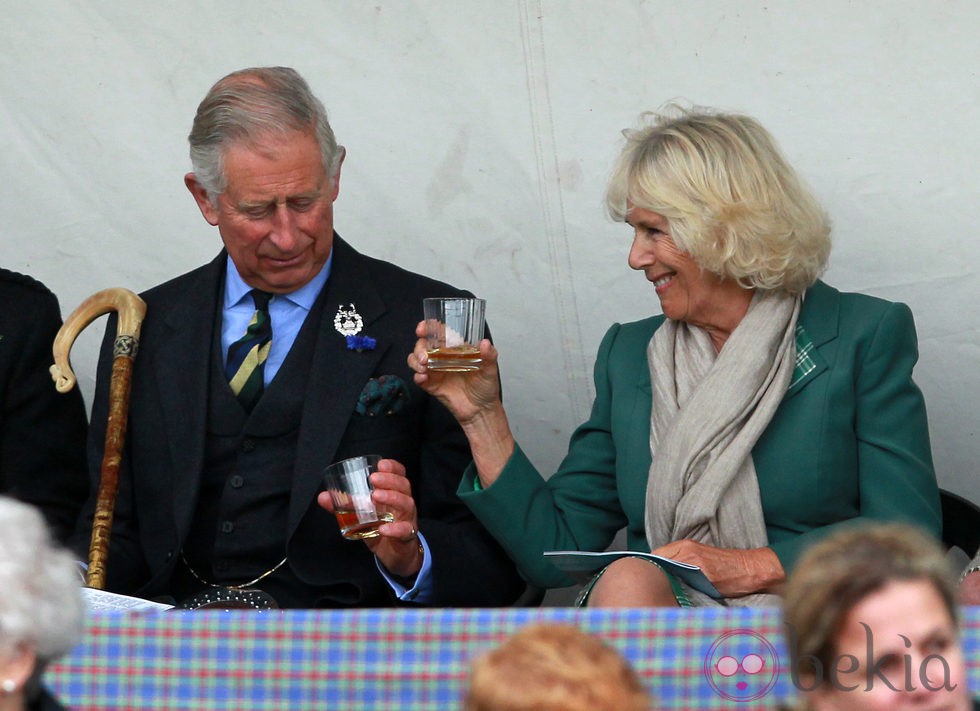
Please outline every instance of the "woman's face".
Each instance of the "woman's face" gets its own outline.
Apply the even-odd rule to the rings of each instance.
[[[753,293],[741,288],[735,283],[702,270],[692,256],[678,248],[671,236],[669,222],[664,215],[629,204],[626,221],[634,230],[634,237],[628,260],[630,268],[644,272],[648,281],[653,283],[664,313],[668,318],[701,326],[710,332],[714,328],[730,333],[744,314]]]
[[[964,660],[955,625],[940,594],[929,580],[895,581],[866,597],[853,607],[844,619],[837,641],[834,670],[822,670],[823,682],[810,696],[812,707],[818,711],[902,711],[914,709],[933,711],[969,711],[971,705]]]

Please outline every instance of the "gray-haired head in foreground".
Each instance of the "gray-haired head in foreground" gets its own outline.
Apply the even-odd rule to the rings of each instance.
[[[78,565],[70,553],[53,543],[41,514],[32,506],[0,495],[0,653],[11,653],[22,645],[32,649],[38,658],[36,674],[49,662],[69,651],[81,634],[84,606],[81,595]]]
[[[700,107],[688,108],[670,103],[657,112],[644,113],[644,126],[623,132],[627,140],[618,159],[607,190],[607,207],[614,220],[627,219],[628,204],[665,216],[674,242],[708,272],[736,281],[746,288],[802,293],[821,275],[830,253],[830,223],[824,211],[783,156],[769,132],[754,118]]]
[[[227,187],[222,155],[229,145],[240,142],[247,145],[270,134],[283,136],[296,131],[313,132],[320,147],[324,167],[331,179],[335,178],[344,149],[338,146],[323,104],[313,95],[308,84],[294,69],[286,67],[260,67],[240,70],[227,75],[214,84],[198,108],[189,137],[191,163],[198,180],[214,201]]]

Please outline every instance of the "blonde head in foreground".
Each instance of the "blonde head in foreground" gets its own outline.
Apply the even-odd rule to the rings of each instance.
[[[617,651],[598,639],[573,626],[550,624],[533,624],[523,628],[498,647],[477,659],[472,666],[469,691],[464,708],[469,711],[649,711],[654,707],[650,697],[626,659]]]

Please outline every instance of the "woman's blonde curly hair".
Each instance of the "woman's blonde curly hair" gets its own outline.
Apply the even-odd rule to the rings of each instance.
[[[826,214],[779,151],[772,136],[752,117],[700,108],[685,108],[672,102],[659,111],[644,114],[645,126],[624,131],[626,143],[616,164],[606,195],[608,211],[615,220],[625,221],[631,205],[666,216],[674,242],[707,271],[736,281],[744,287],[800,294],[813,284],[824,270],[830,251],[830,223]]]

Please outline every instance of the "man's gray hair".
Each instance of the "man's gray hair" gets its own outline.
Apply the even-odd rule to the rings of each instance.
[[[324,167],[331,180],[335,180],[344,149],[337,144],[323,104],[313,95],[308,84],[294,69],[286,67],[259,67],[236,71],[219,80],[210,90],[198,108],[189,137],[191,162],[198,181],[207,192],[212,202],[228,187],[223,162],[224,153],[229,145],[239,142],[249,144],[271,133],[282,135],[296,131],[312,131],[319,145]]]
[[[70,552],[53,543],[43,517],[34,506],[0,495],[0,653],[11,653],[23,643],[36,652],[38,663],[36,674],[43,670],[44,665],[69,651],[82,633],[84,606],[81,594],[80,569]]]

